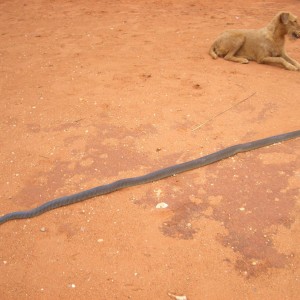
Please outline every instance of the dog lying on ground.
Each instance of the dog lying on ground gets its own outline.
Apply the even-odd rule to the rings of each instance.
[[[250,61],[255,61],[259,63],[272,64],[279,64],[289,70],[300,71],[300,64],[295,60],[291,58],[286,54],[284,49],[285,35],[289,36],[293,39],[300,39],[300,26],[297,21],[297,17],[287,12],[279,12],[267,26],[260,29],[240,30],[229,30],[222,33],[220,35],[211,46],[209,53],[213,58],[222,57],[227,60],[246,64]]]

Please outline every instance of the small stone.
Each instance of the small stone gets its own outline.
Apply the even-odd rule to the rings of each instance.
[[[168,204],[163,202],[159,203],[156,205],[156,208],[160,209],[163,208],[167,208],[168,206]]]
[[[99,243],[101,243],[105,240],[101,239],[98,239],[97,242]]]
[[[168,293],[168,296],[174,299],[179,300],[187,300],[187,297],[184,295],[177,295],[170,293]]]
[[[71,288],[75,288],[77,286],[73,283],[71,284],[69,284],[68,287]]]
[[[46,230],[46,228],[45,227],[41,227],[40,230],[41,232],[45,232]]]

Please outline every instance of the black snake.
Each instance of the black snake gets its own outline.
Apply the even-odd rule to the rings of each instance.
[[[19,219],[32,218],[53,209],[82,201],[87,199],[106,194],[128,187],[139,185],[155,181],[197,168],[213,163],[232,156],[238,153],[249,151],[294,138],[300,137],[300,130],[282,134],[242,144],[235,145],[216,152],[197,159],[171,166],[137,177],[123,179],[87,190],[71,195],[58,198],[50,201],[30,210],[24,211],[20,211],[9,213],[0,217],[0,225],[10,220]]]

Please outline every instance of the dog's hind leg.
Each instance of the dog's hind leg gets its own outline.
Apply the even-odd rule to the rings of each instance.
[[[230,48],[228,52],[224,57],[224,59],[235,62],[246,64],[249,62],[248,59],[241,57],[235,56],[243,45],[245,41],[245,37],[243,36],[234,36],[234,39],[231,40],[231,43]]]

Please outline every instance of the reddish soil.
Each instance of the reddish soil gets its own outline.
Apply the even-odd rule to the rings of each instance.
[[[0,4],[0,86],[1,90],[0,135],[0,214],[29,209],[56,197],[70,194],[122,178],[141,175],[154,170],[202,156],[228,146],[299,129],[300,74],[277,67],[252,63],[245,65],[209,58],[208,48],[219,32],[231,28],[258,28],[264,26],[279,10],[286,10],[300,16],[299,0],[251,1],[140,0],[102,1],[37,1],[3,0]],[[49,212],[36,218],[9,222],[0,226],[0,299],[171,299],[167,294],[186,295],[188,299],[300,299],[300,207],[299,192],[300,180],[299,139],[242,154],[215,164],[154,183],[127,189]],[[300,61],[300,41],[287,41],[286,48],[291,56]],[[167,202],[168,208],[155,208],[159,202]]]

